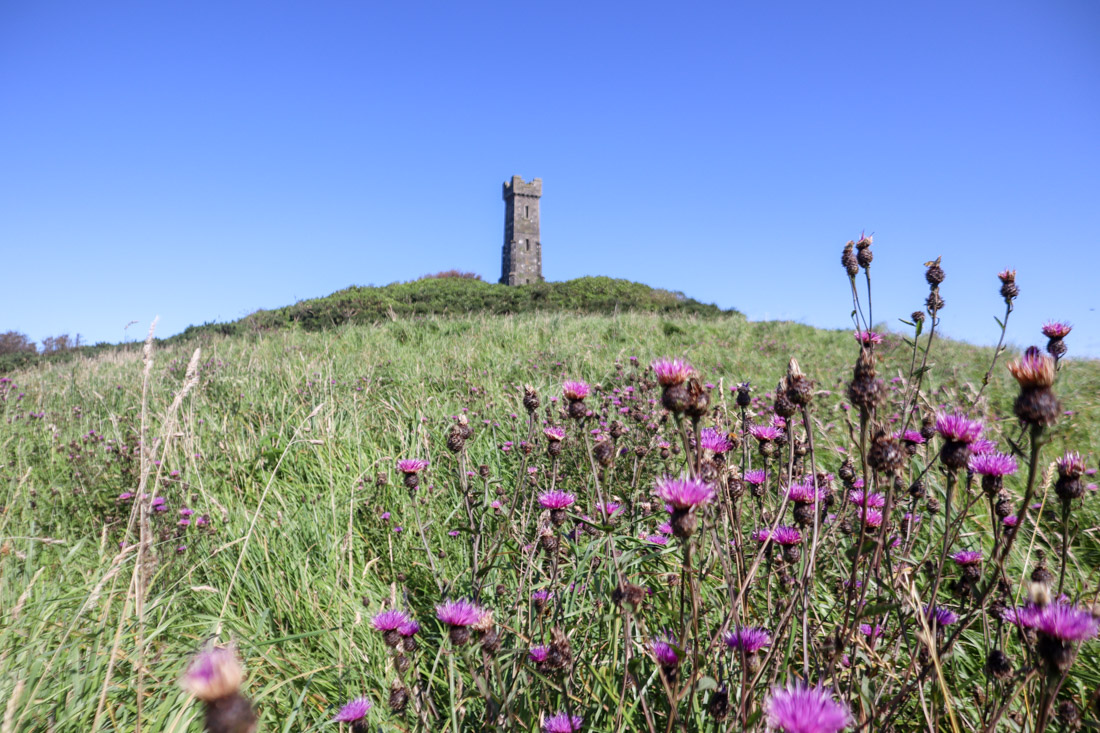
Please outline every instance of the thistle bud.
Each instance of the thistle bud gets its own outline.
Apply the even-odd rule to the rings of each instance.
[[[751,386],[749,382],[744,382],[737,385],[737,395],[736,402],[739,407],[746,408],[751,404]]]

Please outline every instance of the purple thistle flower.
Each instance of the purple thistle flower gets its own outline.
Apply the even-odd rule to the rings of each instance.
[[[800,504],[814,504],[824,499],[826,495],[824,489],[815,487],[811,482],[804,482],[791,485],[787,490],[787,497],[792,502]]]
[[[797,528],[786,526],[780,526],[775,529],[771,536],[772,541],[785,546],[801,544],[802,536]]]
[[[402,459],[397,462],[397,469],[405,474],[416,474],[429,466],[429,461],[421,459]]]
[[[125,501],[132,500],[135,494],[131,492],[122,492],[118,497],[118,501]]]
[[[1043,324],[1042,329],[1043,335],[1050,339],[1061,339],[1068,335],[1072,329],[1072,325],[1067,322],[1050,320]]]
[[[1087,610],[1080,609],[1068,604],[1056,603],[1034,611],[1031,618],[1033,628],[1040,634],[1065,642],[1080,642],[1095,636],[1100,628],[1100,621]]]
[[[749,426],[749,433],[756,439],[762,442],[773,441],[777,439],[781,436],[783,431],[777,427],[769,425],[755,425]]]
[[[395,609],[379,612],[372,618],[371,625],[375,630],[384,632],[397,630],[404,625],[410,622],[410,618],[405,612]]]
[[[771,644],[771,637],[769,632],[761,627],[745,627],[725,633],[723,639],[730,650],[752,654]]]
[[[882,626],[878,624],[871,625],[864,623],[859,625],[860,633],[869,638],[873,639],[881,636],[884,634],[884,630]]]
[[[530,596],[531,600],[540,603],[547,603],[553,596],[553,592],[543,589],[532,592]]]
[[[986,439],[979,439],[970,444],[971,454],[974,455],[982,455],[995,452],[997,451],[997,445],[995,441]]]
[[[566,433],[563,428],[556,426],[552,426],[544,429],[544,435],[549,439],[553,441],[561,441],[565,439]]]
[[[925,605],[923,610],[926,618],[930,624],[934,624],[940,628],[956,623],[958,619],[958,615],[946,608]]]
[[[754,486],[763,484],[766,479],[766,471],[763,469],[751,469],[744,472],[743,480],[744,482]]]
[[[1009,527],[1013,528],[1017,527],[1019,522],[1019,518],[1015,515],[1008,515],[1003,518],[1002,522],[1005,527]]]
[[[484,611],[476,605],[464,599],[448,600],[441,604],[436,606],[436,614],[438,619],[445,624],[452,627],[464,627],[476,625],[481,619]]]
[[[880,508],[885,507],[885,495],[873,492],[865,492],[861,490],[850,491],[849,498],[849,502],[857,506]]]
[[[970,566],[979,564],[982,559],[982,553],[979,551],[958,551],[950,557],[960,566]]]
[[[774,687],[765,704],[768,728],[786,733],[838,733],[851,724],[851,715],[846,705],[834,701],[832,695],[819,685],[815,687],[809,687],[802,681],[788,682],[786,687]]]
[[[661,535],[649,535],[645,538],[649,543],[661,546],[667,546],[669,540],[667,536]]]
[[[1024,354],[1017,360],[1008,364],[1008,368],[1021,387],[1028,388],[1038,388],[1049,387],[1053,384],[1055,377],[1055,360],[1044,354],[1036,347],[1032,346],[1025,350]]]
[[[854,335],[855,339],[861,344],[865,346],[882,343],[882,335],[876,332],[865,330],[859,330]]]
[[[1068,451],[1056,460],[1056,466],[1060,475],[1069,477],[1078,478],[1085,472],[1085,464],[1079,453],[1075,451]]]
[[[582,728],[583,718],[580,716],[570,716],[568,712],[563,711],[547,717],[544,713],[542,718],[541,725],[543,733],[574,733]]]
[[[926,442],[924,438],[919,431],[910,429],[900,432],[896,436],[898,439],[908,443],[918,444],[922,444]]]
[[[351,700],[343,706],[337,715],[333,718],[333,722],[341,722],[354,723],[364,719],[371,708],[373,704],[365,697],[360,697]]]
[[[883,519],[883,513],[877,509],[868,507],[861,510],[861,519],[868,527],[877,528],[881,526]]]
[[[680,661],[680,657],[678,652],[675,647],[679,645],[672,633],[666,632],[665,636],[656,638],[651,643],[651,648],[659,664],[664,667],[674,667],[678,665]]]
[[[1017,463],[1015,458],[1011,455],[999,453],[985,453],[971,456],[968,468],[976,474],[1002,477],[1013,474],[1017,471]]]
[[[545,645],[537,645],[530,647],[528,655],[530,661],[537,664],[540,664],[546,660],[549,654],[549,647]]]
[[[1002,613],[1002,617],[1005,621],[1013,624],[1021,628],[1032,628],[1034,627],[1039,610],[1036,606],[1027,605],[1014,608],[1006,608]]]
[[[654,361],[651,366],[656,374],[658,382],[662,387],[675,386],[683,383],[693,375],[694,371],[692,365],[685,360],[662,358]]]
[[[582,381],[567,381],[563,383],[563,393],[565,397],[571,401],[580,401],[587,397],[590,392],[590,388],[588,384]]]
[[[554,490],[540,494],[538,498],[539,503],[543,508],[552,509],[565,509],[575,503],[575,495],[561,490]]]
[[[407,623],[403,624],[397,628],[398,633],[403,637],[411,637],[420,631],[420,624],[414,620],[409,620]]]
[[[964,414],[956,412],[951,414],[941,414],[936,417],[935,426],[936,431],[946,440],[954,442],[970,444],[980,437],[984,426],[980,421],[971,419]]]
[[[671,505],[676,509],[687,510],[703,504],[709,503],[715,496],[713,488],[701,481],[687,477],[675,478],[667,476],[657,481],[655,491],[659,498]]]
[[[770,534],[769,530],[762,528],[758,528],[751,533],[750,538],[761,543],[766,542],[770,538]]]
[[[597,509],[603,513],[608,518],[610,518],[621,509],[622,505],[617,502],[610,501],[603,504],[597,504]]]
[[[669,522],[664,522],[659,524],[657,528],[658,532],[665,535],[673,535],[673,530]]]
[[[700,434],[700,442],[703,449],[711,451],[715,453],[724,453],[731,449],[731,445],[728,439],[721,432],[714,428],[704,428]]]
[[[237,692],[243,679],[243,670],[232,648],[213,647],[199,653],[193,658],[180,680],[180,687],[200,700],[209,701],[221,699]]]

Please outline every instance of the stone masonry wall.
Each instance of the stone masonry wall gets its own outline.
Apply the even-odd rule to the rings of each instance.
[[[500,282],[510,285],[528,284],[542,281],[540,228],[539,223],[539,205],[542,183],[538,177],[526,184],[520,176],[513,176],[512,180],[503,184],[503,198],[506,204],[504,242],[502,253],[502,273]]]

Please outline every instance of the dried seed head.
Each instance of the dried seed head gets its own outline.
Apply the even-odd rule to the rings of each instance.
[[[852,403],[863,410],[871,411],[878,407],[885,399],[886,393],[884,382],[876,377],[852,379],[848,387],[848,396]]]
[[[1047,567],[1044,561],[1040,561],[1034,568],[1030,575],[1030,579],[1033,584],[1041,584],[1049,587],[1054,579],[1054,575]]]
[[[593,454],[598,463],[605,468],[611,466],[614,461],[615,453],[615,447],[612,441],[605,438],[597,441],[593,447]]]
[[[773,405],[773,411],[781,417],[788,418],[794,415],[797,409],[796,405],[791,401],[788,391],[788,380],[785,376],[779,382],[776,389]]]
[[[859,267],[857,259],[854,252],[854,242],[848,241],[842,253],[841,262],[850,278],[854,278],[858,273]]]
[[[945,303],[939,293],[938,289],[933,289],[926,299],[925,304],[926,307],[929,312],[934,315],[945,307]]]
[[[934,289],[938,287],[945,279],[945,274],[941,266],[942,257],[938,257],[933,261],[925,263],[927,268],[925,278],[929,285]]]
[[[628,582],[617,587],[612,593],[612,602],[619,606],[625,603],[630,605],[631,609],[637,611],[642,605],[646,596],[645,588]]]
[[[529,385],[525,385],[524,389],[523,404],[528,414],[534,413],[540,405],[540,400],[535,388]]]
[[[495,656],[500,648],[501,642],[499,633],[494,627],[480,634],[480,641],[481,647],[485,652],[491,656]]]
[[[453,453],[460,453],[463,449],[465,445],[465,439],[460,428],[456,425],[452,425],[448,433],[446,441],[446,447]]]
[[[987,675],[992,678],[999,681],[1003,681],[1009,678],[1014,672],[1011,660],[1001,649],[994,649],[988,656],[986,661],[985,668]]]
[[[405,711],[409,698],[407,690],[399,680],[395,679],[391,684],[390,692],[388,701],[391,712],[399,715]]]
[[[728,717],[729,709],[729,699],[727,686],[723,681],[714,691],[709,699],[707,709],[710,716],[717,721],[722,722]]]
[[[898,440],[880,430],[873,440],[872,446],[868,453],[868,462],[871,468],[881,473],[891,474],[900,471],[905,465],[905,454],[899,445]]]
[[[1011,303],[1019,294],[1019,289],[1015,281],[1016,271],[1007,269],[998,274],[998,276],[1002,283],[1000,293],[1007,303]]]
[[[569,670],[572,666],[573,657],[571,646],[568,639],[560,627],[555,626],[551,631],[551,640],[549,646],[548,655],[545,663],[548,668],[556,670]]]
[[[850,457],[846,457],[842,463],[838,470],[838,474],[841,479],[846,482],[852,482],[856,477],[855,467]]]
[[[690,401],[688,407],[683,411],[689,416],[695,418],[700,418],[706,415],[709,404],[709,394],[704,387],[702,383],[698,378],[693,377],[687,381],[687,388]]]
[[[749,382],[744,382],[737,385],[737,395],[736,402],[739,407],[746,408],[751,404],[751,386]]]
[[[857,246],[858,250],[856,258],[859,265],[865,269],[869,268],[873,260],[873,253],[870,247],[870,239],[865,237],[864,239],[861,239]]]
[[[1065,730],[1073,732],[1079,730],[1082,726],[1082,721],[1079,709],[1075,703],[1071,700],[1064,700],[1056,709],[1055,716],[1062,725]]]
[[[913,322],[918,324],[923,322],[925,318],[924,312],[920,310],[914,311],[911,315],[911,319]]]

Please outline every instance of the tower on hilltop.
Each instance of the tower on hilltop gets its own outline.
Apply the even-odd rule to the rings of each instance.
[[[503,183],[503,199],[506,205],[501,283],[509,285],[520,285],[542,282],[539,203],[543,183],[540,178],[535,178],[528,184],[519,176],[513,176],[511,181]]]

